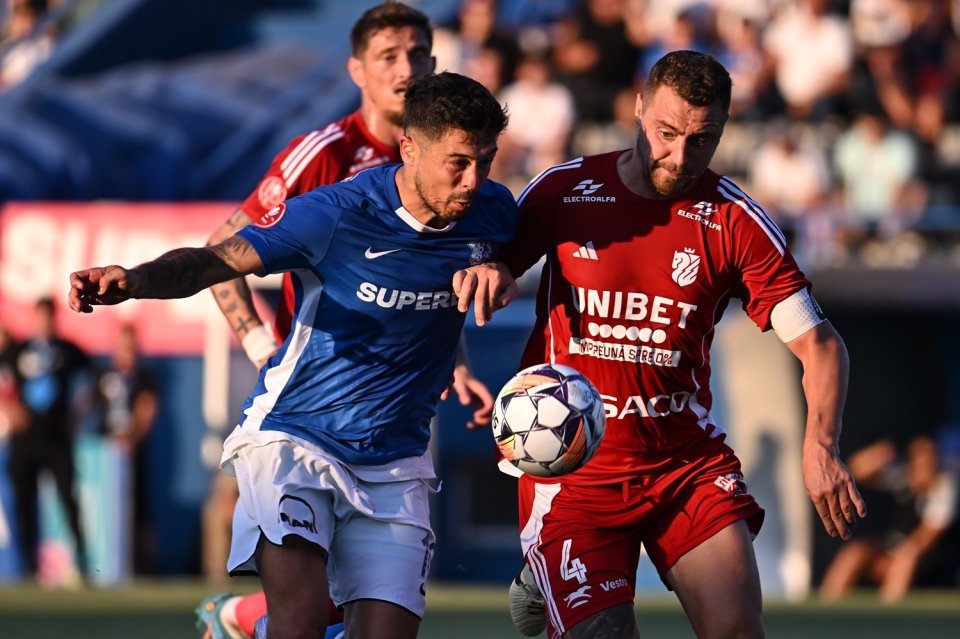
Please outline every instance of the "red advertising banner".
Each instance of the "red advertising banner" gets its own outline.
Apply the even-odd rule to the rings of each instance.
[[[134,300],[117,306],[97,308],[92,315],[80,315],[66,308],[70,272],[84,268],[114,264],[131,267],[154,258],[171,249],[186,246],[203,246],[211,233],[224,222],[237,205],[229,203],[133,203],[115,202],[65,203],[22,202],[7,204],[0,212],[0,320],[16,337],[25,338],[32,330],[34,302],[42,296],[51,296],[58,305],[57,324],[59,332],[92,354],[109,353],[119,325],[132,322],[137,328],[142,349],[149,354],[195,354],[201,352],[206,328],[227,329],[209,291],[182,300]]]

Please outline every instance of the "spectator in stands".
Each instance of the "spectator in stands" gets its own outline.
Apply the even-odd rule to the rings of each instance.
[[[841,95],[849,78],[853,60],[852,38],[848,21],[843,17],[829,13],[829,0],[793,0],[775,15],[764,35],[764,46],[770,55],[776,86],[785,104],[786,114],[797,120],[822,121],[837,109]]]
[[[935,440],[927,436],[918,436],[910,442],[903,458],[899,458],[894,444],[888,440],[882,440],[852,454],[847,464],[859,484],[866,486],[874,486],[892,493],[896,504],[889,530],[881,537],[861,536],[842,547],[831,562],[820,587],[820,595],[826,599],[840,599],[863,581],[878,585],[881,599],[886,602],[894,602],[904,597],[913,585],[957,586],[960,574],[960,530],[958,523],[958,495],[960,491],[960,473],[956,467],[944,463]]]
[[[683,50],[708,51],[708,47],[698,30],[698,24],[691,11],[683,11],[676,14],[673,19],[666,23],[666,28],[656,34],[644,47],[638,63],[637,76],[633,82],[641,85],[648,72],[655,62],[670,51]]]
[[[616,96],[613,105],[613,119],[609,122],[601,122],[580,124],[576,125],[572,145],[572,156],[599,154],[613,149],[630,147],[636,140],[636,126],[635,112],[636,96],[639,91],[633,87],[622,89]]]
[[[0,91],[4,91],[19,83],[30,74],[35,67],[47,59],[52,52],[56,38],[55,28],[43,24],[43,19],[48,9],[48,0],[7,0],[7,20],[4,33],[0,39]]]
[[[947,3],[936,1],[908,2],[911,15],[911,32],[903,44],[903,55],[910,80],[911,93],[914,100],[914,129],[920,139],[932,144],[938,142],[946,122],[960,122],[960,28],[960,2]],[[950,19],[951,6],[954,14],[954,20]]]
[[[558,80],[567,86],[574,96],[579,122],[608,122],[613,118],[612,105],[616,95],[633,84],[633,77],[640,50],[631,38],[625,19],[625,0],[585,0],[575,17],[557,22],[553,60]]]
[[[462,0],[457,23],[453,28],[439,28],[434,31],[434,49],[438,71],[446,70],[468,75],[481,83],[495,94],[503,86],[513,80],[516,66],[522,54],[515,38],[500,31],[496,21],[497,5],[496,0]],[[491,64],[498,64],[497,77],[487,77]],[[484,77],[475,74],[479,70]]]
[[[497,5],[497,23],[508,32],[517,35],[520,39],[524,39],[524,32],[532,29],[538,30],[573,15],[578,4],[578,0],[498,0]]]
[[[16,355],[20,346],[4,325],[0,325],[0,442],[13,432],[21,430],[25,423],[25,413],[19,399],[15,368],[16,364]]]
[[[798,134],[790,130],[774,129],[752,156],[747,170],[752,192],[757,200],[767,203],[766,210],[792,238],[798,259],[808,264],[817,265],[835,260],[836,252],[833,214],[827,205],[831,194],[831,167],[823,151],[808,142],[798,142]]]
[[[132,484],[133,536],[133,569],[136,574],[150,574],[155,572],[156,542],[150,517],[149,465],[144,441],[151,430],[158,411],[157,385],[155,376],[151,370],[142,364],[135,327],[128,324],[120,328],[109,365],[97,372],[94,388],[94,407],[99,419],[99,432],[115,441],[129,454]]]
[[[892,238],[913,225],[921,212],[926,199],[926,187],[918,178],[918,146],[915,139],[908,133],[892,128],[879,105],[863,106],[850,127],[841,134],[835,144],[833,162],[840,185],[848,232],[848,241],[857,242],[874,232],[882,238]]]
[[[39,542],[38,515],[38,479],[42,470],[49,470],[67,515],[67,520],[74,538],[77,564],[82,573],[88,569],[85,542],[80,522],[80,509],[74,489],[74,416],[72,406],[81,384],[91,369],[91,363],[87,355],[71,342],[58,336],[55,327],[55,307],[51,298],[43,297],[36,302],[34,310],[35,332],[17,351],[15,370],[20,399],[27,415],[22,428],[15,429],[10,439],[9,471],[16,498],[16,516],[19,544],[23,564],[31,575],[37,575]]]
[[[913,126],[913,106],[908,76],[909,72],[904,63],[903,44],[911,30],[910,14],[904,0],[852,0],[850,4],[850,21],[857,53],[856,66],[847,90],[851,101],[863,100],[865,96],[880,103],[891,121],[897,127],[909,129]]]
[[[717,16],[717,49],[715,56],[729,70],[733,84],[731,100],[731,118],[736,121],[760,121],[776,110],[771,84],[769,56],[762,43],[762,26],[767,13],[748,3],[728,0],[719,6]]]
[[[565,161],[575,119],[574,98],[567,87],[551,80],[551,70],[549,59],[544,55],[527,55],[517,67],[516,80],[503,89],[499,98],[511,115],[511,126],[500,136],[498,156],[494,164],[494,178],[505,182],[511,187],[510,182],[518,178],[520,189],[532,177],[551,166]]]

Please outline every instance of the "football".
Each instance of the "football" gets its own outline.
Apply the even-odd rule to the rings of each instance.
[[[599,447],[605,428],[604,406],[598,391],[589,380],[575,369],[564,365],[539,364],[520,371],[503,386],[494,403],[492,430],[497,445],[504,458],[522,472],[539,477],[554,477],[573,472],[587,463]]]

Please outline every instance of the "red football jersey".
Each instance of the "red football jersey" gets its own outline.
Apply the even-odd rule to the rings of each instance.
[[[326,127],[293,139],[287,147],[275,157],[270,168],[261,180],[256,189],[240,207],[254,223],[261,222],[264,215],[285,200],[310,191],[320,186],[340,181],[370,167],[400,161],[399,149],[385,145],[371,134],[358,111]],[[283,341],[291,329],[294,295],[290,274],[284,274],[281,299],[276,312],[274,328],[279,340]]]
[[[730,180],[709,170],[683,198],[661,201],[639,197],[624,186],[615,169],[620,151],[573,160],[549,169],[533,180],[520,197],[520,220],[516,236],[498,255],[517,276],[546,255],[537,300],[536,323],[522,358],[521,367],[547,362],[569,365],[584,373],[602,393],[607,416],[606,432],[599,451],[587,466],[564,479],[568,482],[593,483],[624,480],[665,467],[688,451],[725,435],[711,414],[710,350],[715,328],[731,297],[739,298],[750,317],[763,331],[770,328],[770,311],[780,301],[810,284],[787,249],[783,234],[761,209]]]

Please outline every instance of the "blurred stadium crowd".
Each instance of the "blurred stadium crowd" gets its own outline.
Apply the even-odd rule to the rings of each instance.
[[[734,80],[733,116],[713,167],[737,179],[794,237],[796,250],[810,266],[835,265],[855,256],[874,266],[906,267],[916,264],[940,231],[955,232],[960,216],[953,208],[960,160],[960,46],[960,3],[943,0],[587,0],[583,2],[502,2],[465,0],[456,25],[442,31],[438,49],[439,63],[481,77],[510,107],[513,120],[501,156],[501,178],[515,185],[563,158],[631,145],[636,130],[633,117],[636,91],[648,67],[667,50],[692,49],[712,53],[729,68]],[[536,5],[540,13],[523,13]]]
[[[437,67],[466,73],[484,82],[509,107],[513,123],[504,138],[496,176],[518,192],[532,175],[564,158],[631,145],[635,131],[633,115],[636,90],[650,64],[667,50],[687,48],[711,52],[729,68],[734,79],[733,117],[713,166],[741,183],[793,237],[796,252],[808,266],[836,266],[852,259],[877,267],[909,267],[934,254],[958,261],[960,158],[960,2],[954,0],[462,0],[453,15],[437,20]],[[60,33],[108,2],[88,0],[6,0],[0,89],[13,85],[51,52]]]

